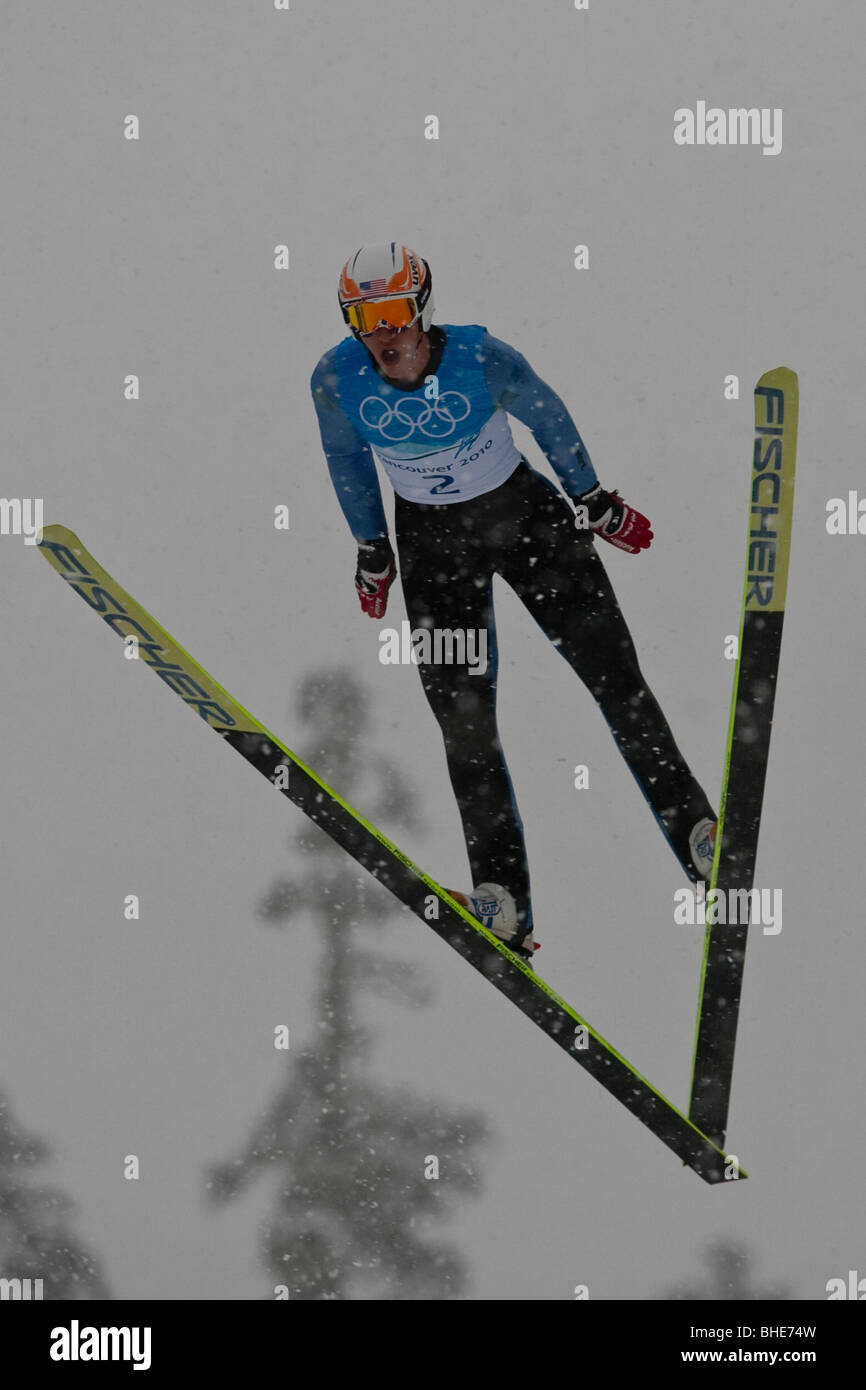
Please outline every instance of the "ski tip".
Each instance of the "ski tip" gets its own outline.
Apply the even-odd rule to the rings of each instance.
[[[798,384],[798,375],[795,370],[787,366],[780,366],[769,370],[761,375],[757,383],[758,388],[773,385],[779,387],[785,385],[790,389],[796,388]]]
[[[63,545],[73,549],[84,550],[81,540],[76,534],[64,525],[57,523],[52,523],[42,527],[37,542],[39,546],[52,545]]]

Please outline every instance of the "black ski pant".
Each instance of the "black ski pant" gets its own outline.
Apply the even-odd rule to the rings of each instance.
[[[688,878],[699,878],[691,859],[688,836],[698,819],[716,816],[678,749],[664,715],[641,673],[633,641],[590,533],[575,530],[572,510],[555,486],[523,460],[505,483],[478,498],[447,505],[418,504],[396,497],[396,538],[402,584],[411,628],[431,631],[486,629],[488,662],[485,674],[471,674],[471,663],[418,662],[424,691],[443,734],[449,773],[462,820],[474,887],[487,881],[506,887],[518,903],[520,935],[532,929],[530,882],[522,826],[496,723],[497,654],[492,589],[495,573],[508,583],[596,700],[617,744]]]

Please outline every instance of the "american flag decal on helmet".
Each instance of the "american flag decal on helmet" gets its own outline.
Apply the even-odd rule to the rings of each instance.
[[[379,278],[371,280],[359,282],[359,288],[363,293],[368,294],[387,293],[388,282],[387,278]]]

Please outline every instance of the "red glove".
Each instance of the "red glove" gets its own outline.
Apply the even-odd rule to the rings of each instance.
[[[653,536],[648,519],[625,502],[616,491],[606,493],[598,483],[593,489],[576,499],[578,510],[575,522],[576,529],[589,529],[613,545],[631,554],[636,554],[650,546]]]
[[[390,542],[387,538],[359,544],[355,583],[356,590],[363,610],[366,614],[380,620],[386,612],[388,591],[396,576],[397,570]]]

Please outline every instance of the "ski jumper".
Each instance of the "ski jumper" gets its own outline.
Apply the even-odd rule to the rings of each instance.
[[[425,694],[442,731],[450,779],[461,816],[474,885],[493,882],[509,889],[518,905],[518,940],[532,929],[529,873],[522,826],[496,723],[497,652],[492,587],[496,573],[508,583],[596,700],[622,754],[688,878],[698,880],[689,850],[689,833],[699,819],[715,815],[679,751],[661,709],[641,674],[634,645],[590,532],[575,530],[573,510],[555,485],[530,466],[514,445],[506,413],[528,425],[568,497],[575,499],[598,481],[583,442],[563,402],[518,352],[477,325],[433,326],[429,330],[431,357],[420,386],[409,389],[384,378],[361,341],[349,337],[320,359],[311,382],[324,451],[338,499],[355,540],[362,543],[388,536],[373,450],[383,465],[396,493],[396,547],[408,618],[414,630],[486,630],[488,659],[484,674],[464,664],[421,662],[418,667]]]

